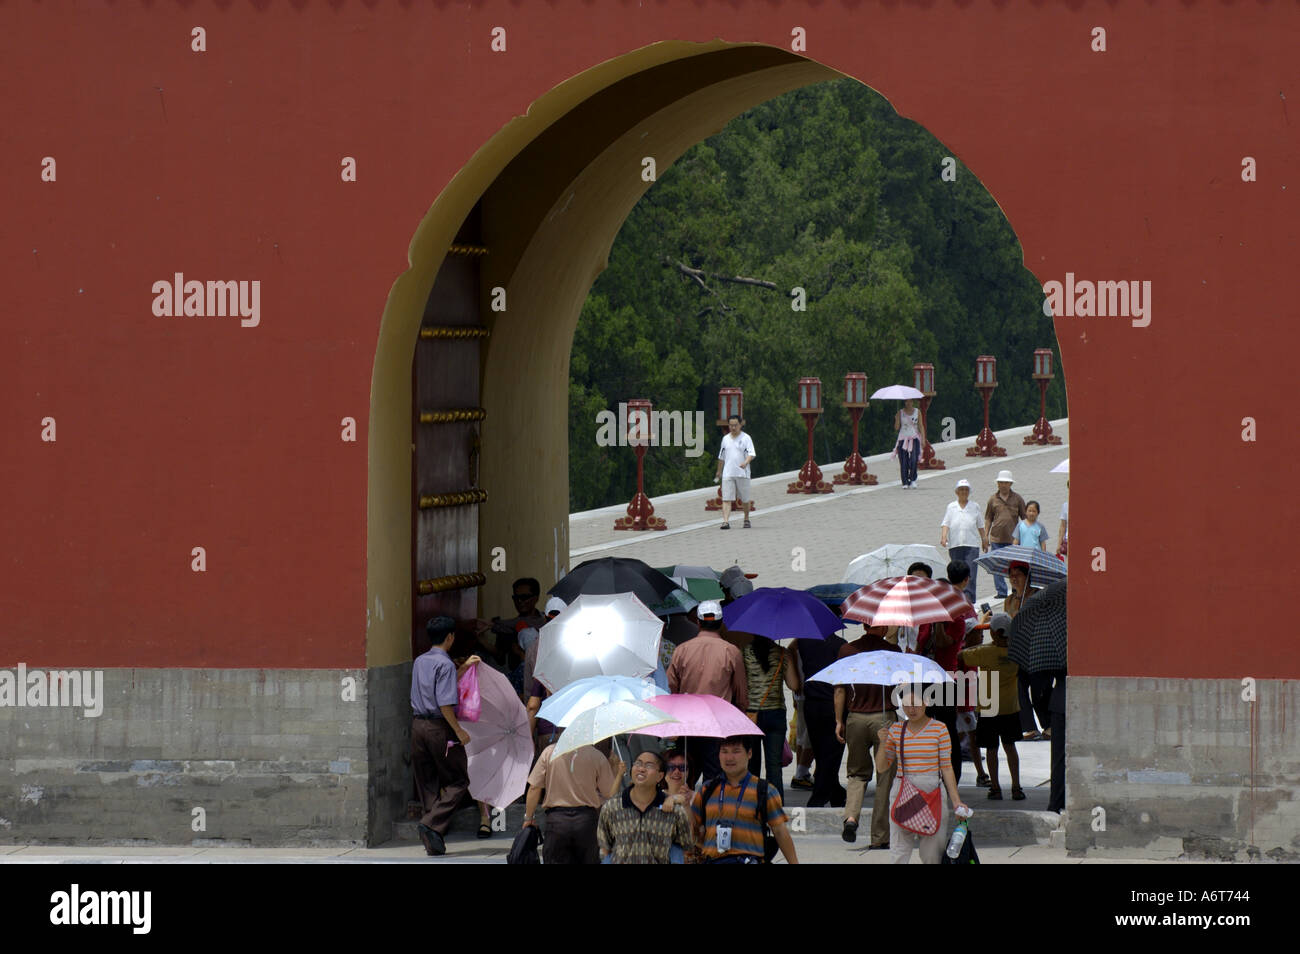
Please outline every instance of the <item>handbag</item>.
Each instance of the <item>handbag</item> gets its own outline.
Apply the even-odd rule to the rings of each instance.
[[[477,666],[471,666],[459,678],[457,684],[459,701],[457,709],[457,717],[459,721],[472,722],[478,721],[481,713],[481,699],[477,674]]]
[[[932,836],[938,832],[942,813],[942,797],[941,786],[929,791],[921,790],[911,782],[903,770],[904,743],[907,732],[907,722],[901,722],[899,749],[900,789],[890,809],[891,819],[903,829],[924,836]]]

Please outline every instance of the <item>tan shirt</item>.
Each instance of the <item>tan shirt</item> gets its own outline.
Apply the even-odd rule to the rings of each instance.
[[[599,809],[605,800],[604,793],[612,788],[615,777],[608,759],[593,746],[586,746],[552,759],[555,744],[550,744],[542,751],[528,778],[528,785],[545,789],[544,809],[587,807]]]
[[[730,702],[742,711],[748,708],[748,692],[746,668],[741,651],[717,634],[702,629],[698,635],[678,645],[674,651],[666,674],[671,693],[709,694]]]
[[[995,492],[990,499],[986,507],[985,518],[990,543],[1008,544],[1013,542],[1013,535],[1019,522],[1026,514],[1026,506],[1022,497],[1012,489],[1005,501]]]

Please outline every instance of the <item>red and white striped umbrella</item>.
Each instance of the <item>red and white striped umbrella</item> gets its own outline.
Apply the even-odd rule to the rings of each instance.
[[[914,626],[926,623],[943,622],[971,617],[976,615],[960,590],[945,581],[936,581],[917,576],[902,576],[883,579],[858,589],[843,602],[841,613],[844,619],[863,622],[869,625],[891,625]]]

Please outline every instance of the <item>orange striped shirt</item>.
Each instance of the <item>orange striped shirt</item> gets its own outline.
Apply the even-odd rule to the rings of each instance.
[[[946,725],[932,717],[918,733],[909,732],[903,745],[904,763],[901,767],[902,774],[918,775],[923,774],[939,774],[942,765],[951,763],[951,739]],[[900,736],[906,722],[896,720],[891,727],[887,738],[886,749],[887,756],[892,759],[897,758]]]

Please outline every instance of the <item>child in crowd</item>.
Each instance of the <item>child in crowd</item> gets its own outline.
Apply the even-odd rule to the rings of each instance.
[[[1044,527],[1038,521],[1040,506],[1038,502],[1031,500],[1026,505],[1026,517],[1019,522],[1012,536],[1016,544],[1034,549],[1046,550],[1046,542],[1048,535]]]

